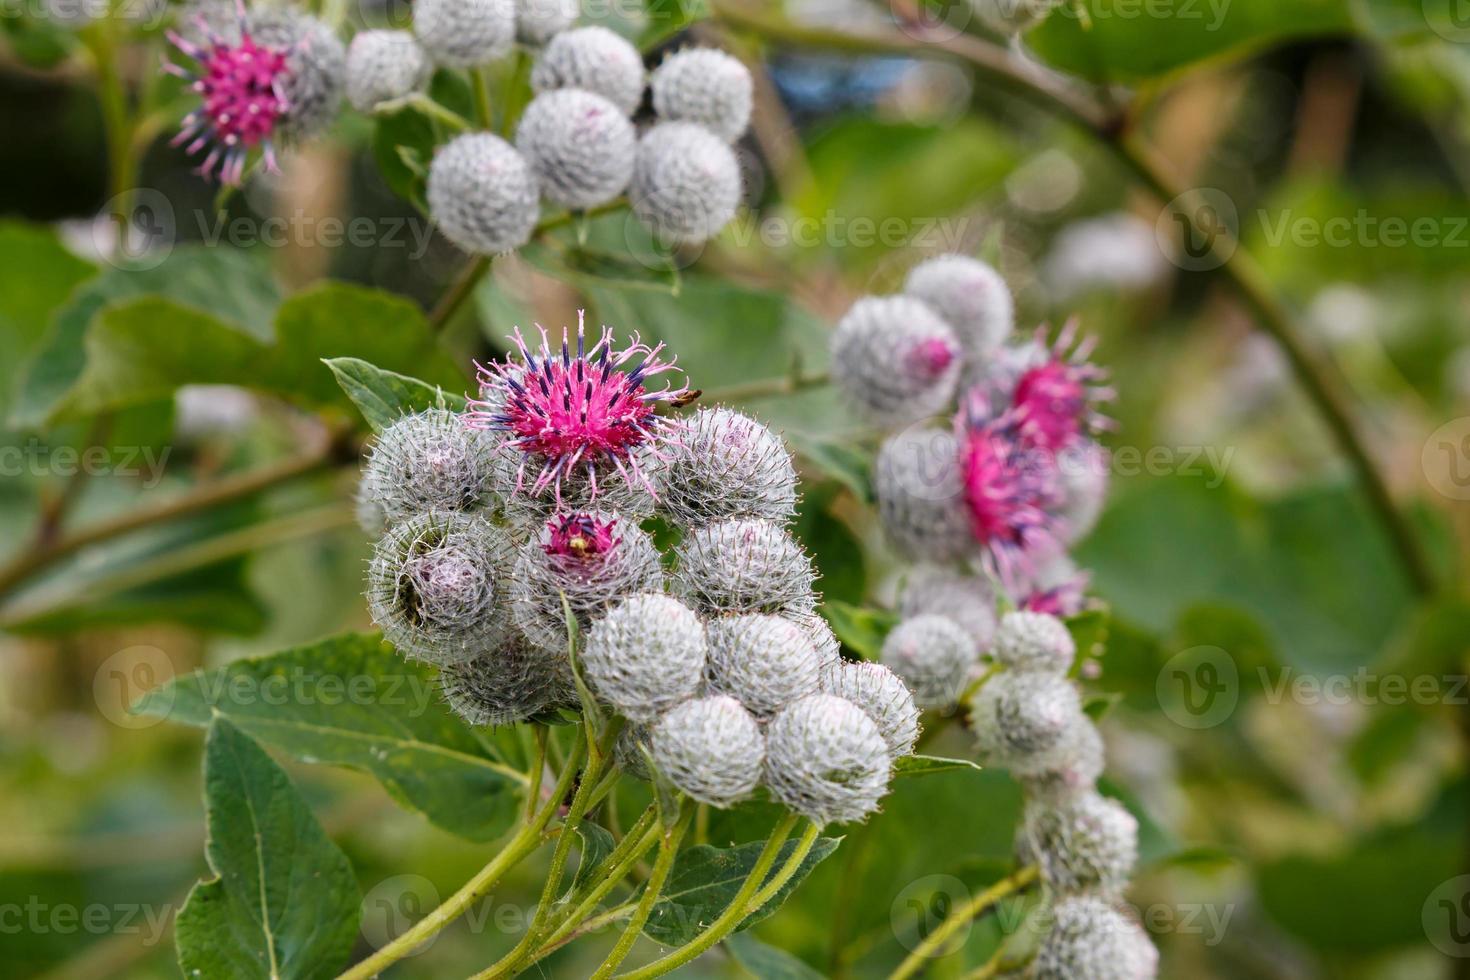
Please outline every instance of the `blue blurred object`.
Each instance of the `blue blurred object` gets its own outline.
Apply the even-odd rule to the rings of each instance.
[[[892,56],[855,59],[830,56],[781,56],[770,63],[769,72],[786,107],[795,116],[809,118],[870,106],[896,86],[914,63],[914,59]]]

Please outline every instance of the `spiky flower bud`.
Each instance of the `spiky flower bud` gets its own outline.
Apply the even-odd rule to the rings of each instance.
[[[821,693],[809,695],[781,709],[768,724],[765,781],[774,797],[795,812],[819,824],[860,820],[875,811],[887,789],[891,765],[889,749],[877,725],[862,708],[842,697]]]
[[[502,513],[518,537],[535,534],[549,521],[560,514],[586,512],[596,510],[619,515],[624,521],[637,522],[653,515],[655,502],[644,485],[627,482],[620,477],[600,479],[594,486],[583,474],[575,472],[561,481],[559,490],[554,484],[537,488],[535,475],[523,472],[521,459],[512,453],[502,452],[496,458],[496,487],[503,497]],[[650,479],[658,471],[659,460],[649,452],[637,449],[633,454],[636,470]]]
[[[367,30],[356,34],[348,48],[346,66],[346,84],[348,100],[360,112],[372,112],[379,103],[401,98],[423,88],[432,72],[432,64],[411,33],[405,31],[387,30]]]
[[[756,614],[718,617],[708,622],[709,655],[705,674],[711,691],[732,696],[759,718],[768,718],[780,707],[819,689],[821,665],[809,633],[792,620],[777,616]]]
[[[575,695],[568,686],[567,676],[550,656],[526,643],[523,638],[514,636],[502,644],[463,663],[446,665],[440,675],[447,701],[453,710],[472,725],[497,726],[518,723],[555,704],[575,702]]]
[[[413,7],[413,30],[424,50],[435,63],[444,67],[465,69],[483,66],[500,59],[509,53],[516,31],[516,12],[513,0],[415,0]]]
[[[663,122],[646,131],[639,143],[629,197],[634,214],[657,238],[668,244],[700,244],[716,236],[734,217],[740,202],[742,181],[739,163],[730,146],[704,127],[687,122]]]
[[[440,408],[404,416],[386,428],[379,436],[363,470],[362,496],[376,502],[389,522],[400,521],[430,510],[445,511],[474,510],[486,505],[493,496],[496,449],[494,435],[469,429],[459,414]]]
[[[982,653],[991,649],[996,627],[996,598],[989,583],[978,575],[964,574],[943,566],[925,563],[917,566],[908,574],[900,597],[898,609],[901,618],[906,619],[927,614],[943,615],[959,625]]]
[[[680,702],[694,695],[702,684],[707,656],[705,628],[693,611],[673,597],[659,594],[640,594],[623,600],[592,625],[582,657],[586,677],[593,691],[631,721],[650,723]]]
[[[557,35],[567,30],[575,23],[580,11],[580,0],[516,0],[516,39],[524,44],[538,47],[544,45]]]
[[[1022,780],[1030,797],[1060,802],[1094,785],[1104,770],[1104,746],[1097,728],[1086,715],[1079,712],[1066,727],[1054,745],[1048,750],[1030,755],[1013,757],[1007,765],[1011,773]]]
[[[371,615],[387,640],[406,655],[442,665],[463,662],[502,642],[512,629],[505,577],[510,565],[511,545],[504,532],[479,517],[464,514],[429,512],[396,525],[378,544],[368,570],[367,598]]]
[[[637,139],[632,123],[613,103],[599,95],[579,89],[561,89],[537,95],[526,108],[516,132],[516,148],[523,154],[539,180],[543,198],[567,209],[584,209],[608,202],[625,190],[632,176]]]
[[[737,59],[718,49],[694,48],[676,52],[665,59],[653,73],[650,80],[653,106],[660,119],[693,122],[705,127],[727,142],[734,142],[745,132],[751,116],[753,84],[749,70]]]
[[[539,535],[521,547],[513,576],[511,610],[517,625],[533,645],[549,651],[564,651],[567,646],[567,627],[563,599],[584,632],[610,603],[634,593],[660,591],[664,580],[659,554],[647,534],[635,525],[608,513],[575,513],[556,516],[540,529]]]
[[[1007,671],[991,678],[975,697],[972,706],[972,723],[982,751],[995,764],[1008,766],[1053,749],[1081,715],[1080,696],[1075,686],[1063,676],[1044,673],[1024,673]]]
[[[790,534],[779,525],[769,521],[736,519],[700,527],[688,533],[676,550],[677,567],[673,577],[673,589],[697,608],[708,613],[746,612],[810,614],[815,604],[812,589],[815,573],[810,560]]]
[[[614,761],[620,770],[636,779],[647,781],[652,777],[645,752],[651,753],[650,743],[652,731],[651,726],[629,722],[619,733],[614,744]]]
[[[789,520],[795,510],[797,478],[791,456],[779,436],[750,417],[726,408],[705,408],[690,416],[677,442],[669,448],[658,481],[660,507],[677,524],[691,528],[726,518],[762,518],[775,521]]]
[[[1157,975],[1158,955],[1146,932],[1132,919],[1103,899],[1093,896],[1076,896],[1058,900],[1052,908],[1053,928],[1042,942],[1030,974],[1033,980],[1152,980]]]
[[[857,300],[839,323],[830,340],[832,381],[847,401],[875,423],[897,425],[926,418],[944,410],[955,394],[962,362],[962,349],[954,330],[926,304],[909,296],[868,297]]]
[[[947,254],[928,259],[911,269],[904,283],[904,293],[926,303],[954,329],[968,357],[976,361],[983,360],[1011,335],[1014,325],[1014,310],[1012,296],[1004,280],[994,268],[983,262],[963,255]]]
[[[962,693],[979,661],[979,650],[973,639],[954,621],[942,615],[926,614],[902,621],[889,632],[882,647],[881,661],[898,675],[913,692],[916,704],[923,708],[938,708],[954,704]]]
[[[845,698],[860,707],[876,724],[894,760],[910,755],[919,734],[919,710],[909,689],[895,673],[883,664],[839,661],[825,667],[822,677],[822,692]]]
[[[1002,618],[996,637],[993,654],[995,661],[1017,672],[1033,671],[1063,673],[1069,669],[1076,655],[1075,642],[1065,624],[1055,616],[1029,611],[1019,610],[1006,613]]]
[[[816,650],[819,662],[824,670],[828,669],[843,662],[840,642],[825,618],[817,613],[812,615],[799,615],[792,617],[806,628]]]
[[[1138,857],[1138,822],[1120,802],[1090,791],[1058,802],[1042,799],[1029,799],[1025,808],[1019,843],[1026,863],[1036,862],[1040,867],[1042,878],[1053,891],[1063,894],[1095,890],[1108,899],[1120,897]]]
[[[440,148],[430,166],[427,184],[427,199],[431,217],[448,239],[466,251],[477,254],[496,254],[518,248],[529,240],[539,215],[539,194],[535,177],[523,156],[501,138],[488,133],[466,133]]]
[[[531,74],[531,85],[536,94],[566,88],[582,89],[603,96],[630,117],[638,110],[644,90],[645,72],[641,55],[629,41],[605,27],[589,26],[565,31],[552,38],[543,51]]]
[[[722,694],[685,701],[670,710],[652,730],[651,753],[660,773],[693,799],[720,808],[729,807],[748,797],[759,783],[765,758],[765,739],[755,718],[734,698]]]
[[[960,466],[959,443],[955,433],[937,428],[908,429],[888,439],[881,448],[874,467],[874,488],[880,519],[887,536],[899,551],[910,558],[938,562],[960,559],[975,551]]]

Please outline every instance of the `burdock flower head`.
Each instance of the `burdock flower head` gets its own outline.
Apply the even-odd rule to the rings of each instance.
[[[168,37],[180,52],[197,63],[193,70],[171,62],[164,69],[188,81],[202,104],[185,118],[174,145],[185,144],[190,155],[209,149],[198,171],[206,177],[218,173],[224,184],[239,184],[252,151],[261,148],[267,169],[276,171],[275,144],[278,139],[309,136],[329,122],[340,103],[345,76],[346,53],[341,43],[321,22],[289,10],[248,15],[242,0],[236,4],[236,25],[222,28],[201,15],[195,18],[196,41],[170,31]]]
[[[480,399],[472,400],[466,418],[471,427],[505,432],[507,448],[520,455],[515,490],[537,496],[550,489],[559,502],[564,483],[585,484],[587,499],[596,499],[599,483],[614,473],[631,486],[653,493],[652,483],[642,469],[642,458],[659,457],[658,446],[677,437],[679,423],[656,412],[660,403],[681,403],[690,393],[683,385],[651,389],[648,382],[656,376],[677,371],[674,358],[662,359],[663,344],[652,346],[641,343],[636,334],[627,348],[615,351],[612,331],[606,327],[590,349],[586,342],[584,324],[579,320],[574,351],[566,332],[557,351],[542,328],[540,348],[531,349],[518,329],[513,337],[520,358],[479,366]]]
[[[1036,350],[1040,353],[1039,362],[1023,371],[1017,380],[1011,399],[1022,437],[1031,445],[1052,453],[1065,449],[1087,433],[1108,427],[1109,422],[1097,409],[1098,403],[1114,398],[1114,392],[1106,383],[1106,370],[1088,361],[1096,342],[1091,335],[1077,342],[1077,326],[1074,320],[1067,323],[1049,348],[1043,344],[1045,328],[1038,328]]]

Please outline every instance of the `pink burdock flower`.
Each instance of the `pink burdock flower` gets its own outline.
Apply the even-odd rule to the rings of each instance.
[[[607,553],[616,548],[620,540],[616,532],[616,519],[603,521],[591,514],[556,515],[547,525],[547,534],[543,549],[548,556],[569,561],[588,560]]]
[[[584,484],[588,500],[597,498],[599,480],[613,470],[631,487],[654,493],[639,457],[660,458],[659,445],[673,439],[680,426],[675,419],[657,414],[659,403],[680,403],[688,398],[689,388],[671,383],[656,391],[648,388],[649,379],[678,370],[674,359],[662,360],[663,345],[647,346],[635,335],[626,349],[614,351],[612,330],[604,327],[599,339],[588,350],[580,314],[575,354],[564,331],[559,351],[553,349],[544,328],[539,349],[532,351],[518,329],[513,336],[520,359],[479,366],[480,398],[471,402],[465,420],[472,427],[506,432],[508,448],[521,454],[516,483],[517,492],[525,487],[528,467],[537,470],[528,492],[538,496],[550,486],[559,502],[565,482]]]
[[[1038,348],[1045,354],[1042,362],[1023,371],[1017,380],[1011,401],[1022,437],[1031,445],[1052,453],[1065,448],[1085,433],[1108,427],[1108,420],[1097,411],[1097,403],[1111,399],[1115,393],[1106,384],[1106,371],[1087,360],[1095,346],[1095,337],[1088,337],[1076,343],[1077,326],[1075,319],[1067,323],[1049,348],[1044,345],[1045,327],[1037,329]]]
[[[1078,615],[1086,605],[1086,591],[1090,577],[1086,572],[1077,572],[1073,577],[1050,585],[1037,585],[1020,600],[1020,608],[1028,611],[1047,614],[1065,619]]]

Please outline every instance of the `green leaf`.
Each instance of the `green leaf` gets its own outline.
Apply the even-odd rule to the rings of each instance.
[[[592,880],[600,870],[603,862],[616,846],[616,842],[612,834],[603,827],[588,820],[583,820],[577,825],[576,832],[581,842],[581,850],[576,871],[567,894],[570,895]]]
[[[722,943],[737,963],[757,980],[822,980],[824,975],[790,953],[761,941],[747,931],[728,936]]]
[[[424,207],[425,175],[434,153],[434,127],[432,121],[417,109],[407,107],[397,111],[376,116],[372,146],[374,159],[384,180],[393,191],[404,199]]]
[[[461,395],[447,393],[441,388],[398,373],[387,371],[358,358],[340,357],[324,359],[323,363],[331,370],[338,384],[357,407],[374,432],[380,432],[404,415],[436,408],[446,408],[456,411],[464,409],[466,399]]]
[[[696,937],[704,927],[723,912],[753,870],[764,845],[763,840],[726,848],[697,845],[681,852],[644,929],[645,935],[665,946],[683,945]],[[746,918],[736,929],[743,930],[773,914],[813,868],[836,849],[842,838],[818,838],[793,875],[766,904]],[[796,848],[797,840],[787,840],[781,847],[770,874],[774,875]]]
[[[872,503],[874,499],[871,477],[873,466],[873,455],[860,447],[798,433],[787,434],[787,440],[804,463],[849,489],[860,502]]]
[[[1084,698],[1082,707],[1085,714],[1095,723],[1102,721],[1123,698],[1122,692],[1088,692]]]
[[[1066,623],[1075,643],[1079,660],[1084,658],[1100,656],[1106,648],[1110,616],[1110,611],[1106,607],[1088,609],[1068,619]]]
[[[958,770],[982,770],[982,766],[970,760],[939,757],[923,755],[911,755],[897,759],[894,766],[894,776],[919,776]]]
[[[174,931],[180,968],[186,977],[222,977],[285,980],[334,977],[345,964],[357,939],[361,896],[350,861],[325,833],[279,766],[252,740],[222,717],[211,725],[206,747],[205,792],[208,825],[207,858],[215,877],[195,885],[177,919]]]
[[[42,337],[54,311],[63,305],[76,287],[97,272],[93,266],[74,256],[60,242],[52,229],[15,222],[0,222],[0,294],[5,297],[4,309],[0,309],[0,347],[7,351],[7,366],[0,370],[0,410],[6,409],[18,378],[17,364]]]
[[[376,634],[346,634],[317,643],[186,675],[148,693],[133,709],[137,713],[205,727],[216,717],[227,717],[250,734],[304,761],[342,765],[373,773],[400,804],[422,813],[438,826],[472,840],[490,840],[500,835],[513,821],[527,777],[506,764],[482,738],[442,703],[434,673],[428,666],[402,658]]]
[[[522,249],[522,257],[550,276],[565,281],[588,283],[594,282],[627,289],[647,290],[675,297],[680,294],[681,274],[678,268],[651,254],[644,256],[648,261],[640,261],[624,252],[611,252],[571,243],[566,243],[556,248],[540,245],[529,245]]]
[[[865,660],[876,661],[880,658],[883,642],[888,633],[898,621],[897,615],[888,611],[856,606],[837,600],[830,600],[823,603],[821,611],[841,643]]]

